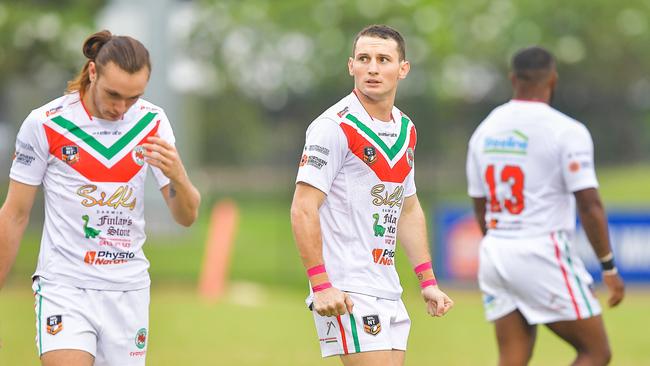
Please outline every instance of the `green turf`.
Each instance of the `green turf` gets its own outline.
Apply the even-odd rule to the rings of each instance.
[[[244,293],[211,307],[196,300],[193,290],[201,267],[210,203],[206,200],[200,221],[191,229],[170,237],[162,237],[152,232],[145,250],[151,262],[151,275],[153,280],[149,365],[274,365],[339,364],[334,360],[320,361],[311,316],[302,308],[306,278],[291,236],[289,217],[290,198],[286,195],[279,198],[243,196],[237,197],[240,213],[240,224],[232,254],[230,277],[237,282],[251,282],[264,289],[259,297],[253,292],[245,292],[246,285],[233,293]],[[426,319],[420,300],[415,293],[416,281],[402,251],[397,251],[396,263],[405,288],[410,289],[406,294],[406,302],[414,322],[407,360],[408,365],[425,365],[436,363],[451,365],[473,365],[496,364],[496,350],[491,326],[483,320],[478,292],[449,289],[456,301],[456,309],[444,319]],[[35,267],[41,226],[36,221],[26,235],[6,288],[0,292],[0,365],[36,365],[34,341],[34,320],[31,293],[28,280]],[[646,329],[650,324],[650,292],[639,291],[631,294],[620,309],[606,312],[606,320],[613,346],[615,365],[650,365],[650,351]],[[639,207],[650,204],[650,191],[646,187],[650,177],[650,168],[644,166],[600,170],[601,193],[607,206],[631,205]],[[533,365],[567,364],[572,356],[572,350],[541,328]],[[256,301],[261,305],[255,306],[237,304]],[[431,202],[423,201],[423,207],[431,207]]]
[[[149,334],[148,364],[153,365],[338,365],[337,359],[321,360],[311,315],[304,307],[304,291],[236,283],[223,302],[213,305],[198,300],[193,288],[185,286],[157,286],[152,289],[151,322]],[[484,321],[478,292],[471,290],[448,290],[458,305],[443,319],[434,319],[427,316],[416,289],[411,288],[406,292],[405,301],[413,322],[406,365],[442,364],[447,365],[488,365],[496,363],[496,353],[491,324]],[[0,321],[0,337],[2,344],[0,351],[0,365],[38,365],[34,343],[33,298],[27,283],[22,287],[11,286],[0,293],[0,314],[5,314]],[[615,310],[606,310],[605,317],[613,349],[615,365],[647,365],[650,358],[650,350],[647,346],[647,327],[650,322],[649,314],[650,292],[637,290],[629,293],[623,307]],[[541,327],[532,365],[553,365],[568,364],[573,356],[572,349]]]

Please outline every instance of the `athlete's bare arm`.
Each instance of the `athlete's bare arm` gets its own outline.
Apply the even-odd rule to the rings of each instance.
[[[10,180],[7,196],[2,208],[0,208],[0,288],[2,287],[8,274],[15,260],[24,231],[27,225],[38,187],[24,184],[13,180]]]
[[[298,182],[296,187],[291,208],[291,221],[294,238],[304,266],[307,269],[324,263],[322,253],[322,240],[319,213],[319,209],[326,197],[325,193],[310,185]],[[332,287],[314,293],[313,308],[320,316],[336,316],[352,312],[353,303],[348,295],[336,288]],[[330,281],[326,272],[315,275],[311,278],[313,287]]]
[[[429,250],[426,228],[426,222],[423,210],[416,195],[412,195],[404,199],[401,215],[398,223],[397,234],[398,241],[402,245],[409,260],[414,267],[422,263],[431,261]],[[436,286],[428,286],[422,289],[422,295],[427,305],[429,314],[433,316],[441,316],[451,309],[453,302],[450,298]]]
[[[485,197],[478,198],[472,198],[475,217],[484,236],[487,231],[486,220],[485,222],[486,206],[486,201],[487,201]]]
[[[602,258],[611,252],[607,223],[605,212],[597,189],[590,188],[574,192],[576,200],[578,212],[582,225],[593,248],[598,258]],[[624,284],[618,273],[607,274],[603,273],[603,280],[610,292],[610,296],[607,303],[611,306],[616,306],[621,302],[624,296]]]
[[[200,203],[200,194],[188,177],[185,169],[176,148],[159,137],[153,136],[148,138],[148,143],[144,143],[146,161],[151,165],[158,168],[170,179],[170,183],[160,190],[176,222],[187,227],[193,224],[198,216],[198,210]]]

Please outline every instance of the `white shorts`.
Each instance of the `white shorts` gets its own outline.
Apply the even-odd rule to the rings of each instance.
[[[84,289],[52,282],[38,276],[33,282],[36,318],[36,345],[40,356],[45,352],[63,349],[73,349],[86,351],[95,357],[95,366],[123,365],[128,366],[145,366],[148,335],[149,288],[129,291],[111,291]]]
[[[600,314],[601,308],[592,291],[593,280],[576,253],[572,251],[568,236],[563,232],[555,232],[547,235],[528,238],[507,238],[488,235],[482,240],[480,251],[478,278],[487,320],[493,321],[506,315],[518,308],[529,324],[544,324],[559,321],[583,319]]]
[[[408,336],[411,322],[402,300],[391,300],[355,293],[348,293],[354,304],[353,313],[335,317],[324,317],[313,311],[314,318],[321,349],[322,357],[380,350],[406,350]]]

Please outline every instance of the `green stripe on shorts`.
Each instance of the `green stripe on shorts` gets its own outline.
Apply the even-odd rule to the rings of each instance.
[[[40,294],[41,288],[40,282],[39,280],[38,287],[35,293],[39,296],[38,305],[38,314],[37,318],[38,324],[38,332],[39,346],[38,344],[39,350],[39,356],[43,355],[42,354],[42,323],[41,319],[42,315],[42,295]]]
[[[352,334],[355,347],[355,352],[357,353],[361,352],[359,340],[357,332],[356,323],[354,316],[350,313],[349,315],[350,319]]]
[[[581,282],[577,274],[574,269],[569,250],[568,242],[564,235],[561,235],[564,243],[566,254],[567,261],[569,265],[570,270],[574,277],[578,285],[580,292],[585,303],[588,309],[590,317],[592,317],[593,313],[590,302],[586,295]]]

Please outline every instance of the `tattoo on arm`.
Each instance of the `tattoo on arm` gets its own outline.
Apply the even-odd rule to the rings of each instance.
[[[177,192],[176,191],[174,187],[173,183],[170,183],[169,193],[169,197],[171,198],[175,198]]]

